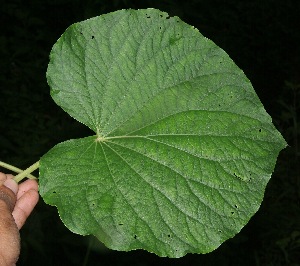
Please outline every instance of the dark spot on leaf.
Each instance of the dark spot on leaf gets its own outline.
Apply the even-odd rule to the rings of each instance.
[[[81,35],[84,33],[80,32]]]
[[[134,239],[137,239],[137,235],[134,235]]]
[[[124,223],[119,223],[120,226],[124,225],[122,224]]]
[[[93,34],[91,38],[94,39],[95,37],[94,38]]]
[[[234,205],[237,210],[238,206],[236,205]]]
[[[234,215],[234,212],[232,210],[231,215]]]
[[[53,191],[53,194],[57,193],[55,192],[57,191]]]
[[[175,43],[176,42],[182,38],[180,37],[171,37],[169,41],[170,45],[174,45]]]
[[[171,237],[171,235],[169,234],[166,236]]]
[[[53,96],[61,92],[59,91],[61,90],[56,90],[52,89],[50,92],[51,95]]]
[[[260,132],[263,130],[259,129],[259,133]]]

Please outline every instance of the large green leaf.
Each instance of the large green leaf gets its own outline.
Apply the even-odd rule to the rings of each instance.
[[[77,23],[68,28],[54,46],[51,53],[47,76],[54,101],[73,117],[93,130],[96,135],[85,138],[67,141],[57,145],[40,159],[40,192],[46,203],[57,206],[61,219],[70,230],[79,234],[94,234],[109,248],[120,250],[144,249],[162,256],[180,257],[188,253],[207,253],[217,248],[222,242],[238,233],[260,206],[266,185],[270,178],[279,152],[286,144],[280,133],[276,130],[245,75],[234,63],[225,52],[199,33],[196,29],[176,17],[170,18],[167,14],[155,9],[141,10],[122,10]]]

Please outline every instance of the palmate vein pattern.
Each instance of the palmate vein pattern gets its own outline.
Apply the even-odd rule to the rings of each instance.
[[[180,257],[188,253],[206,253],[215,249],[223,242],[238,233],[260,206],[266,185],[270,178],[279,152],[286,144],[279,132],[274,127],[271,119],[264,109],[247,78],[226,53],[192,27],[176,17],[170,18],[167,14],[154,9],[141,10],[122,10],[74,24],[67,30],[53,47],[47,72],[47,78],[54,101],[73,117],[93,130],[96,135],[80,139],[66,141],[57,145],[40,159],[40,193],[46,202],[57,207],[62,220],[71,231],[80,234],[93,234],[108,247],[119,250],[145,249],[161,256]]]

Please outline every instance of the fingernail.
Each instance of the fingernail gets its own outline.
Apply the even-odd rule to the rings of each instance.
[[[18,191],[18,186],[17,182],[12,179],[8,179],[2,184],[4,185],[8,188],[12,190],[16,195]]]

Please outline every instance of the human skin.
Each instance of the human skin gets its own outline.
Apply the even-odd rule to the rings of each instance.
[[[19,231],[37,203],[39,198],[38,189],[38,183],[34,180],[27,180],[19,185],[14,181],[12,175],[0,173],[0,266],[9,266],[16,265],[20,252],[20,236]]]

